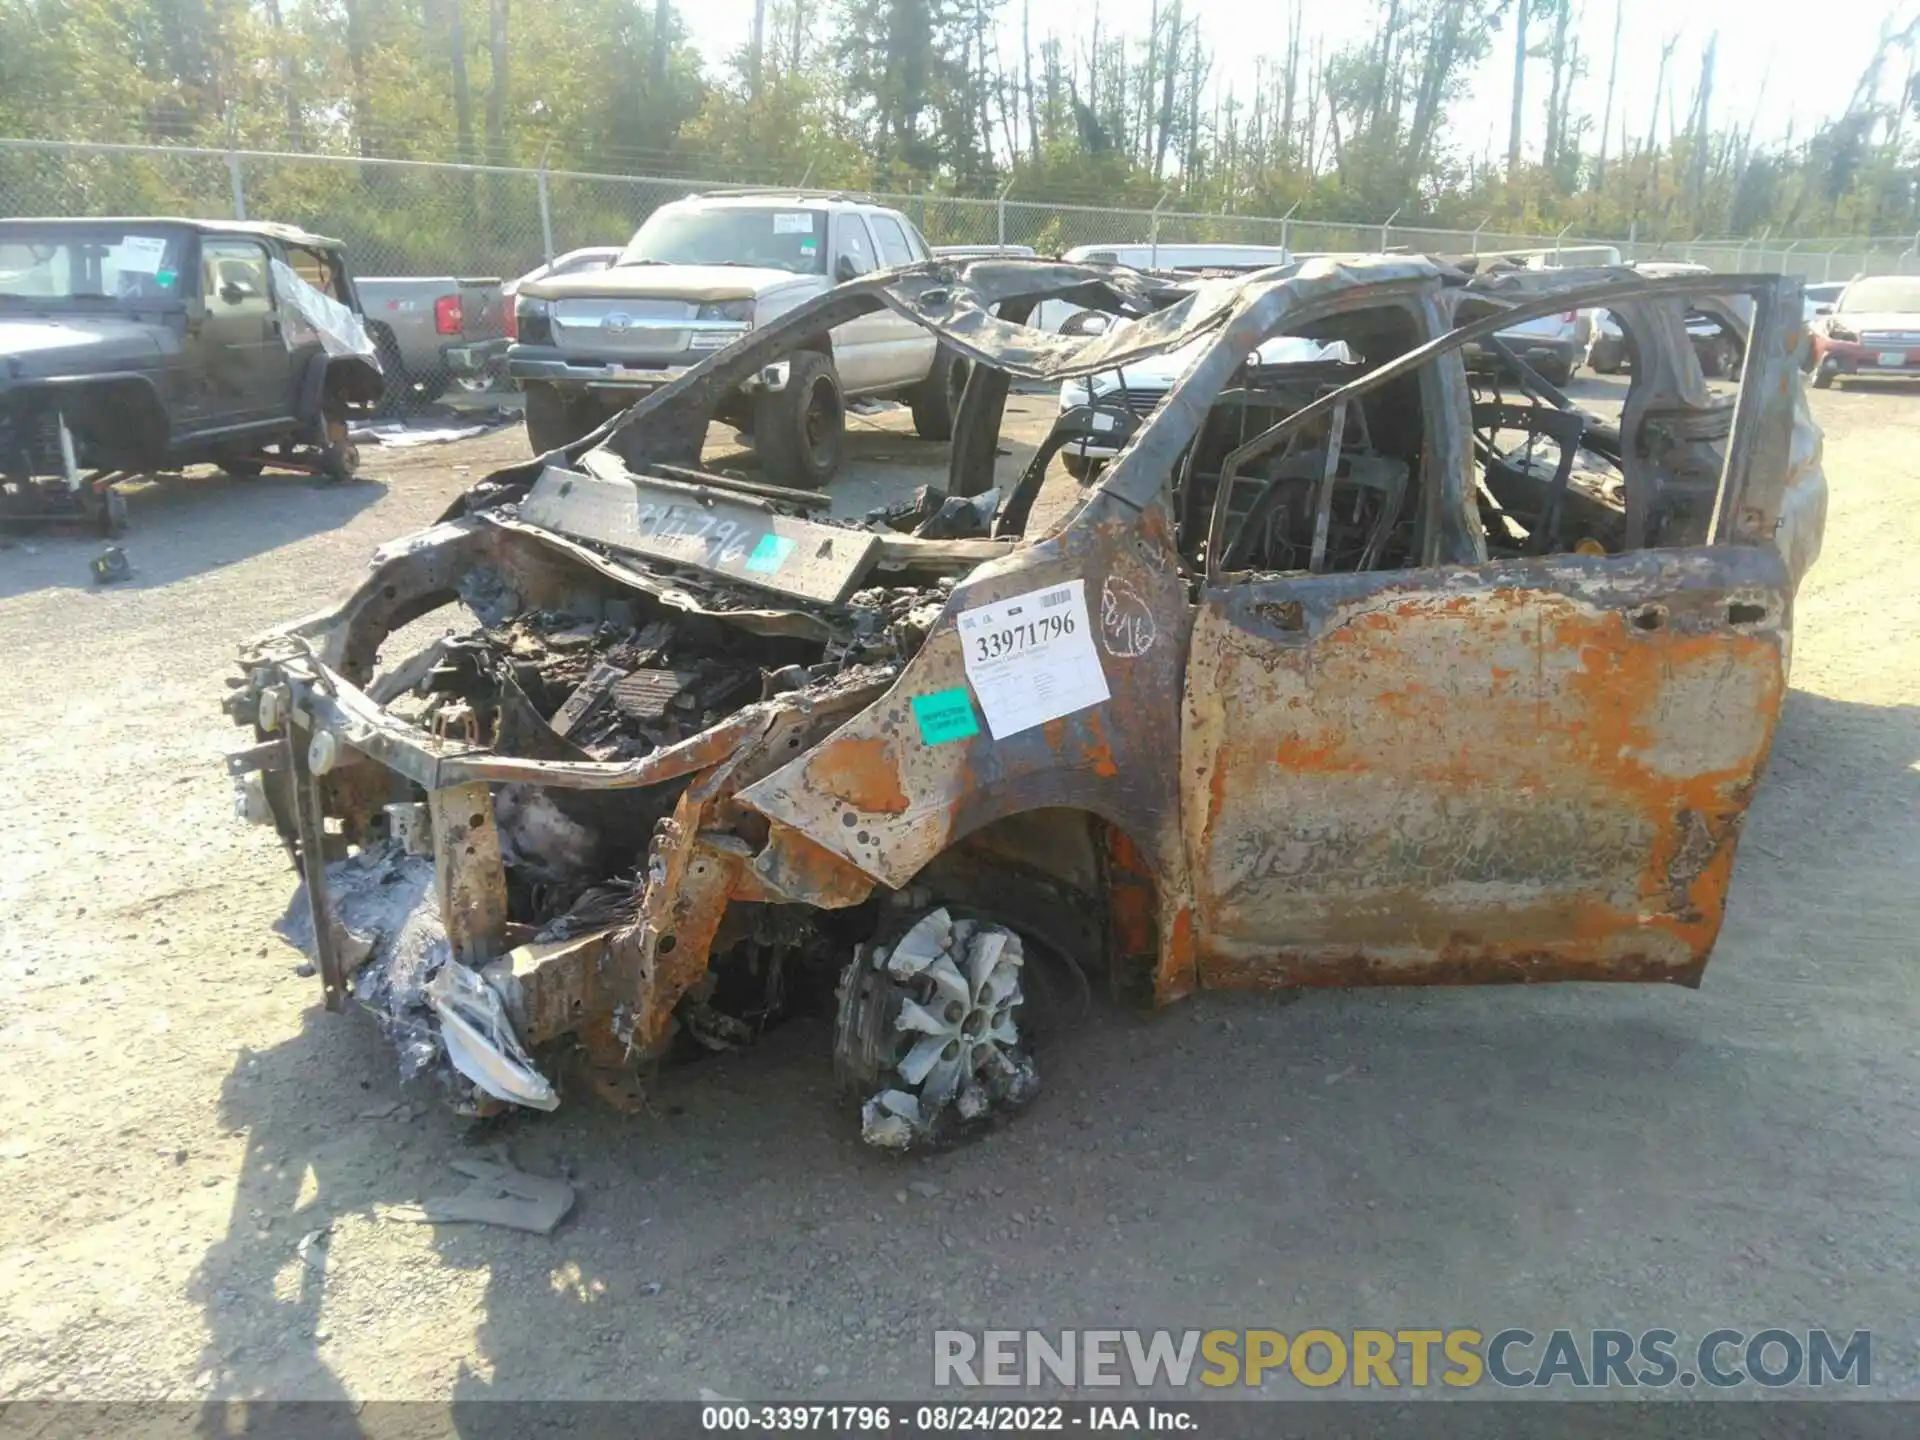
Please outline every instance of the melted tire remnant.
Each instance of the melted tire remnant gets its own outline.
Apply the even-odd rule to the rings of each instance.
[[[954,918],[942,907],[923,914],[893,946],[861,946],[841,978],[835,1045],[836,1069],[866,1096],[861,1107],[863,1141],[879,1148],[900,1151],[953,1138],[995,1114],[1023,1106],[1038,1090],[1038,1074],[1022,1043],[1014,1014],[1023,1002],[1021,941],[1013,931],[988,921]]]

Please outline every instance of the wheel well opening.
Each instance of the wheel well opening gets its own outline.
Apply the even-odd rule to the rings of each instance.
[[[1047,807],[1002,817],[967,834],[927,865],[910,884],[932,897],[970,907],[1015,929],[1080,972],[1092,992],[1104,991],[1112,1000],[1127,1005],[1152,1004],[1161,926],[1159,884],[1143,848],[1120,826],[1093,812],[1067,807]]]

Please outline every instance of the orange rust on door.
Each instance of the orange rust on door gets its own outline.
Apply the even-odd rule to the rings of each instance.
[[[1192,643],[1183,752],[1195,799],[1185,821],[1197,911],[1200,983],[1216,986],[1595,979],[1697,980],[1721,924],[1736,838],[1784,694],[1784,579],[1772,557],[1750,548],[1511,563],[1478,570],[1274,581],[1215,592],[1203,603]],[[1313,623],[1265,624],[1259,610],[1279,594],[1304,603]]]

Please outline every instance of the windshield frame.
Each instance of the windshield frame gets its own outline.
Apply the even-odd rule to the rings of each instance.
[[[821,208],[796,202],[784,204],[669,205],[659,208],[643,222],[610,268],[648,265],[716,265],[781,270],[797,276],[826,276],[828,272],[828,212]],[[756,241],[772,251],[779,248],[775,241],[788,241],[795,251],[794,255],[742,258],[743,245],[712,247],[710,238],[731,228],[737,231],[736,237]],[[806,215],[812,224],[809,231],[776,232],[774,216]],[[697,237],[686,232],[664,241],[662,233],[670,229],[700,232]],[[811,264],[806,264],[805,241],[812,240]],[[716,249],[735,252],[710,259]],[[689,248],[708,252],[689,255]]]
[[[15,247],[116,247],[130,236],[161,241],[165,247],[152,270],[116,270],[114,292],[72,292],[73,259],[66,259],[68,276],[65,293],[25,293],[0,286],[0,307],[39,309],[87,309],[132,307],[144,310],[184,308],[187,295],[196,288],[198,260],[194,234],[190,229],[174,224],[136,220],[117,222],[59,219],[40,221],[13,221],[0,223],[0,257]],[[143,275],[153,282],[137,287],[139,293],[121,293],[118,282]],[[22,273],[9,269],[9,262],[0,258],[0,274],[31,273],[31,269],[53,260],[52,254]],[[172,273],[171,284],[158,278]],[[98,267],[105,257],[98,257],[94,263]]]
[[[1920,314],[1920,276],[1898,275],[1862,276],[1848,283],[1835,302],[1834,314]],[[1866,305],[1853,303],[1856,292],[1863,286],[1905,287],[1908,291],[1903,303],[1894,305],[1880,304]]]

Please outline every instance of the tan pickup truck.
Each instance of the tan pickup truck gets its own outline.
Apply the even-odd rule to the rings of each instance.
[[[507,370],[526,395],[526,421],[531,447],[541,454],[571,442],[738,339],[842,284],[875,271],[929,260],[927,244],[907,218],[894,210],[841,194],[702,195],[668,204],[648,218],[612,266],[589,273],[538,278],[522,284],[515,297]],[[815,489],[832,478],[842,460],[848,401],[892,397],[910,404],[917,434],[932,441],[948,439],[967,369],[952,348],[912,321],[884,309],[818,332],[717,400],[714,417],[751,436],[764,476],[774,484]]]

